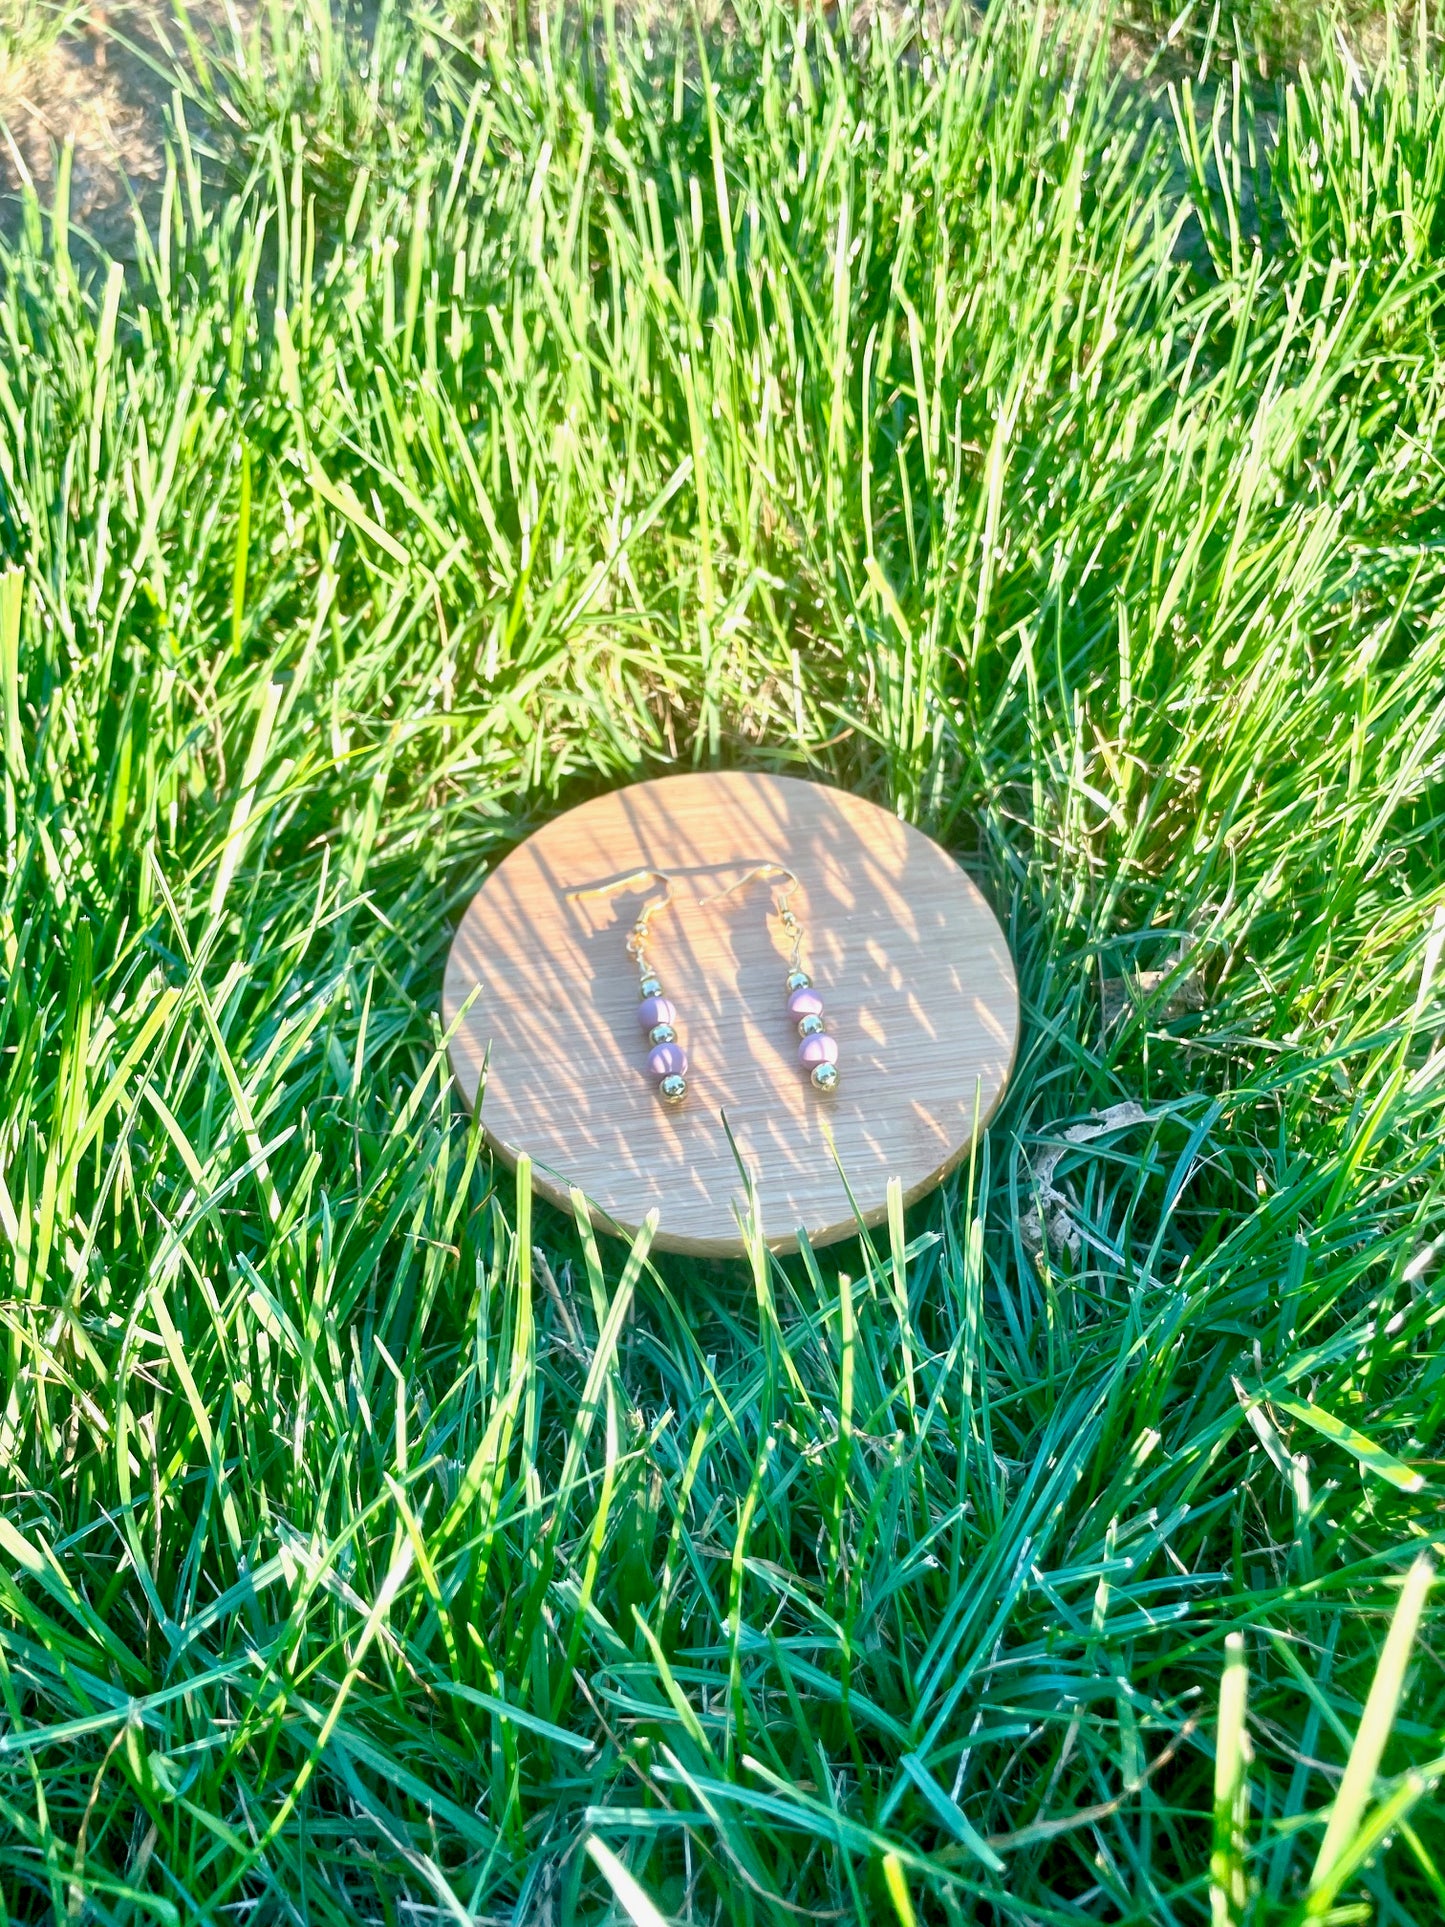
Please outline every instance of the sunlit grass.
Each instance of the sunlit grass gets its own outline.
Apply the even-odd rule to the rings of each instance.
[[[167,195],[130,280],[33,199],[0,274],[0,707],[4,730],[0,1886],[10,1918],[580,1921],[1254,1921],[1438,1918],[1445,1707],[1426,1557],[1440,1537],[1445,518],[1441,487],[1445,114],[1429,49],[1397,46],[1361,80],[1337,54],[1275,105],[1220,69],[1163,113],[1053,10],[1005,6],[921,49],[874,30],[858,45],[771,5],[713,40],[554,24],[529,49],[384,14],[371,39],[302,9],[182,70]],[[869,1239],[783,1260],[706,1266],[608,1242],[495,1169],[451,1088],[436,1009],[446,943],[488,866],[544,815],[599,787],[700,763],[778,767],[861,788],[947,841],[990,893],[1019,963],[1024,1035],[1007,1104],[955,1182]]]
[[[0,89],[8,90],[23,82],[29,63],[46,53],[79,17],[83,8],[71,0],[0,0]]]

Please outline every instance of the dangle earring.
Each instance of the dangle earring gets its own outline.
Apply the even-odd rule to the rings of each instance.
[[[787,887],[779,892],[775,905],[785,933],[791,942],[790,965],[785,982],[788,1012],[795,1022],[800,1041],[797,1054],[799,1065],[810,1072],[811,1083],[821,1094],[836,1091],[839,1081],[837,1041],[824,1026],[824,1001],[801,962],[803,930],[788,900],[798,881],[790,872],[783,872],[789,879]]]
[[[667,1105],[679,1105],[687,1094],[688,1055],[676,1032],[676,1009],[663,993],[662,982],[646,957],[650,918],[673,903],[671,881],[665,873],[645,868],[606,885],[568,890],[565,895],[580,898],[614,893],[650,876],[664,884],[664,894],[649,901],[636,917],[626,941],[627,952],[638,966],[640,1001],[637,1008],[638,1021],[649,1043],[648,1069],[658,1080],[658,1094]]]
[[[799,886],[797,877],[784,866],[772,861],[757,865],[716,896],[698,900],[704,904],[717,901],[758,878],[769,876],[786,878],[786,886],[778,891],[774,906],[791,946],[785,986],[788,1013],[795,1023],[800,1040],[797,1055],[799,1066],[808,1071],[814,1088],[824,1095],[836,1091],[839,1081],[837,1040],[824,1028],[824,1002],[801,961],[803,929],[788,900]]]

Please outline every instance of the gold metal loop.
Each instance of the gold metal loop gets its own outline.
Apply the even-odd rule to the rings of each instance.
[[[785,866],[771,859],[754,865],[732,883],[709,897],[695,899],[699,906],[704,906],[717,902],[741,889],[754,880],[769,875],[787,877],[787,886],[777,897],[776,906],[781,916],[792,916],[787,900],[793,890],[801,887],[795,874]]]
[[[789,900],[794,890],[801,888],[799,880],[789,868],[773,860],[767,860],[754,865],[727,887],[709,897],[696,899],[700,907],[714,903],[743,888],[752,881],[769,876],[787,878],[786,887],[775,892],[774,906],[787,936],[791,939],[790,970],[799,970],[803,931]]]
[[[627,952],[638,963],[639,975],[645,977],[650,971],[645,952],[650,919],[673,903],[672,879],[669,874],[649,867],[639,869],[601,884],[568,887],[563,889],[563,895],[574,899],[612,895],[632,886],[642,879],[651,878],[663,884],[663,894],[651,898],[637,914],[626,941]]]
[[[674,902],[673,879],[670,874],[647,866],[600,884],[566,887],[562,895],[575,899],[613,895],[637,884],[640,880],[650,878],[664,885],[661,895],[652,897],[637,914],[626,941],[627,952],[637,963],[642,977],[651,974],[645,952],[651,919]],[[786,884],[774,893],[774,906],[787,936],[791,939],[790,970],[798,970],[804,931],[790,903],[791,894],[802,886],[790,868],[771,859],[751,866],[728,886],[712,895],[692,899],[700,907],[710,906],[763,877],[786,878]]]

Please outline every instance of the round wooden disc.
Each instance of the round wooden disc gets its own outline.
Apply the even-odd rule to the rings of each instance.
[[[481,1121],[503,1159],[531,1156],[537,1188],[563,1204],[574,1185],[588,1197],[598,1224],[630,1233],[656,1208],[661,1248],[730,1257],[744,1250],[737,1217],[746,1197],[728,1130],[754,1181],[765,1237],[774,1250],[795,1249],[800,1227],[818,1245],[857,1231],[841,1170],[866,1223],[882,1219],[892,1176],[911,1200],[954,1166],[998,1103],[1012,1063],[1018,1028],[1017,985],[1003,933],[977,888],[941,846],[872,803],[804,780],[721,772],[655,780],[591,800],[546,825],[501,862],[466,911],[451,948],[442,997],[454,1071],[468,1103],[475,1103],[486,1066]],[[653,918],[648,957],[679,1014],[677,1029],[690,1057],[687,1098],[674,1110],[659,1100],[637,1019],[638,973],[624,946],[634,918],[659,886],[640,879],[610,894],[571,895],[647,867],[672,874],[675,901]],[[797,1063],[798,1040],[784,1004],[788,951],[770,882],[758,879],[703,905],[764,861],[786,865],[800,880],[791,902],[804,928],[802,960],[825,999],[828,1027],[839,1043],[840,1087],[823,1097]]]

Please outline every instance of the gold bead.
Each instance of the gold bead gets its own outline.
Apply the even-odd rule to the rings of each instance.
[[[675,1028],[671,1024],[664,1022],[653,1026],[649,1032],[649,1043],[654,1046],[665,1043],[675,1042],[677,1034]]]
[[[679,1104],[686,1095],[687,1084],[683,1075],[672,1073],[663,1077],[658,1086],[659,1094],[665,1103],[672,1105]]]
[[[825,1028],[821,1015],[809,1014],[801,1018],[797,1025],[797,1031],[800,1038],[821,1034]]]
[[[640,994],[643,998],[661,995],[662,989],[661,983],[654,973],[648,972],[641,977],[640,984]]]
[[[821,1092],[830,1093],[836,1089],[839,1081],[839,1073],[836,1065],[824,1062],[815,1066],[811,1073],[813,1085]]]
[[[786,987],[789,993],[801,988],[810,988],[812,981],[810,975],[802,969],[796,969],[789,972],[786,979]]]

